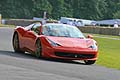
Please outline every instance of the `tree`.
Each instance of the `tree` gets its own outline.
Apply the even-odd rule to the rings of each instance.
[[[115,18],[119,18],[120,7],[120,0],[0,0],[0,12],[4,18],[27,18],[27,19],[31,18],[35,16],[36,17],[43,17],[44,10],[45,11],[49,14],[50,18],[58,19],[63,16],[66,17],[72,17],[79,18],[90,19],[97,20],[106,19]]]
[[[106,11],[106,4],[105,0],[85,0],[87,1],[83,0],[75,0],[74,3],[74,15],[73,13],[74,17],[89,19],[97,19],[95,20],[99,19],[102,19],[104,14],[104,11]]]
[[[109,19],[114,18],[114,15],[118,10],[117,6],[118,8],[117,4],[120,3],[120,0],[106,0],[107,6],[107,12],[104,17],[105,19]]]
[[[116,4],[116,9],[117,9],[115,13],[113,13],[113,17],[117,19],[118,18],[120,18],[120,0],[119,3]]]
[[[53,8],[51,14],[52,12],[51,17],[57,19],[59,19],[62,15],[63,17],[64,9],[64,0],[48,0],[52,6]]]
[[[64,4],[63,11],[64,11],[63,16],[69,17],[73,17],[73,1],[75,0],[64,0]]]
[[[25,0],[25,1],[24,0],[5,0],[5,2],[3,1],[3,3],[1,5],[2,5],[2,8],[1,9],[2,9],[2,14],[4,18],[30,18],[32,16],[30,11],[31,11],[31,8],[28,5],[26,5],[27,1],[31,2],[29,0]],[[7,2],[5,3],[5,2]],[[4,7],[3,7],[4,6]]]
[[[97,5],[96,3],[97,16],[96,20],[101,19],[105,19],[105,15],[107,14],[107,6],[108,6],[106,2],[106,0],[98,0]]]
[[[115,19],[120,18],[120,11],[118,11],[112,15],[115,15],[113,16]]]
[[[45,10],[48,14],[51,14],[52,8],[51,4],[46,0],[33,0],[33,12],[34,16],[39,17],[43,17],[43,14]]]

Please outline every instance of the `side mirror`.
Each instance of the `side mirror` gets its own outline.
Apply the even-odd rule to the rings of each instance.
[[[93,39],[93,36],[89,34],[87,37],[87,38],[92,39]]]

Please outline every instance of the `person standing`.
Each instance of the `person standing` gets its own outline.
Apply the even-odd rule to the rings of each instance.
[[[114,24],[114,28],[118,28],[118,25],[116,21]]]

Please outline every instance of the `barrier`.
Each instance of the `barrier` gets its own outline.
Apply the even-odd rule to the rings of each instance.
[[[79,27],[80,30],[85,33],[90,33],[99,34],[110,35],[114,35],[118,36],[119,35],[120,37],[120,27],[116,28],[112,27],[99,27],[101,26],[97,27],[92,26],[90,27]]]
[[[9,25],[22,26],[26,26],[35,22],[42,22],[37,20],[24,19],[6,19],[5,22],[5,24]],[[57,23],[57,21],[47,21],[47,23],[51,23],[52,22]]]

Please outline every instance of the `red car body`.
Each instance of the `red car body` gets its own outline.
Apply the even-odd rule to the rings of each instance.
[[[88,38],[77,38],[59,36],[60,37],[54,36],[45,35],[41,32],[43,31],[43,27],[44,27],[46,26],[39,25],[39,33],[35,33],[34,30],[31,30],[34,25],[38,24],[40,23],[35,23],[31,25],[26,27],[22,27],[20,26],[16,28],[15,29],[13,37],[13,46],[15,51],[16,51],[20,50],[18,51],[26,52],[24,51],[29,52],[35,54],[37,42],[37,40],[39,40],[41,45],[41,55],[42,57],[51,58],[57,58],[71,60],[83,60],[87,62],[85,63],[89,64],[92,64],[97,60],[98,56],[98,51],[97,42],[95,40]],[[64,24],[52,23],[48,23],[48,25],[63,25],[67,26]],[[14,38],[15,40],[15,34],[17,34],[18,42],[19,43],[16,43],[17,39],[15,42]],[[16,50],[15,46],[17,44],[18,45],[17,47],[18,49]],[[71,27],[76,27],[74,26],[73,26]],[[95,45],[95,50],[94,48]],[[88,62],[89,60],[89,63],[87,63]]]

